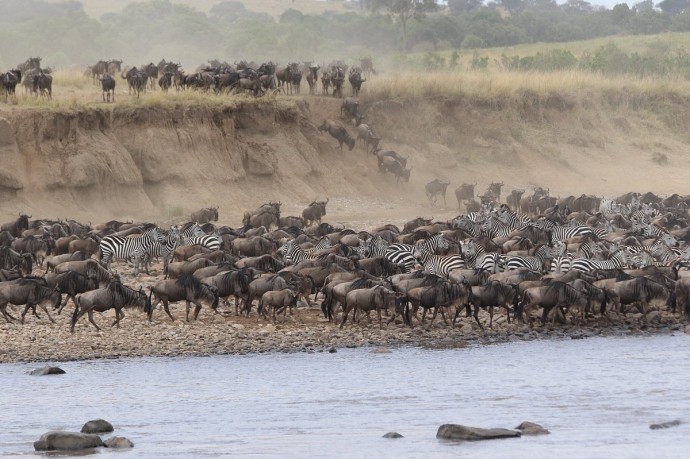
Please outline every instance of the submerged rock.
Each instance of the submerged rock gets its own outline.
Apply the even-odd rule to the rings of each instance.
[[[668,428],[677,426],[681,424],[681,420],[674,420],[672,421],[655,424],[651,424],[650,427],[651,430],[656,430]]]
[[[538,424],[527,421],[525,421],[515,428],[521,431],[525,435],[537,435],[550,434],[549,430]]]
[[[60,368],[58,367],[42,367],[44,368],[39,368],[34,370],[30,372],[30,375],[37,376],[49,375],[53,375],[66,374],[66,372]]]
[[[59,431],[51,431],[42,435],[38,441],[34,442],[34,447],[36,451],[76,451],[104,446],[104,444],[98,435],[75,432]]]
[[[439,427],[436,437],[440,439],[474,441],[495,439],[521,437],[521,432],[502,428],[496,428],[488,429],[452,424],[444,424]]]
[[[392,439],[403,438],[403,435],[402,435],[397,432],[389,432],[385,434],[384,433],[383,438],[388,438]]]
[[[128,439],[124,437],[114,437],[107,439],[104,443],[104,445],[109,448],[133,448],[135,444]]]
[[[114,428],[112,424],[102,419],[87,421],[83,426],[81,430],[82,433],[87,433],[91,434],[96,433],[106,433],[113,432]]]

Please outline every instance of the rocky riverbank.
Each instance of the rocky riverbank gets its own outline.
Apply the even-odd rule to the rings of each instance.
[[[94,319],[103,330],[98,332],[84,317],[80,320],[74,334],[69,332],[70,304],[60,316],[53,315],[58,323],[52,324],[42,315],[41,320],[27,314],[27,324],[1,324],[0,328],[4,343],[0,353],[0,362],[41,361],[57,362],[75,360],[151,356],[202,356],[218,354],[245,354],[275,352],[331,352],[339,348],[367,346],[384,353],[386,348],[404,346],[419,346],[427,348],[449,348],[540,339],[579,339],[593,336],[640,335],[683,332],[684,325],[679,318],[667,313],[652,312],[646,317],[634,313],[617,319],[593,321],[585,325],[560,325],[531,328],[522,324],[508,324],[503,315],[494,320],[494,330],[482,330],[465,317],[455,329],[445,325],[439,317],[431,330],[418,326],[412,329],[397,323],[380,330],[376,319],[370,325],[365,318],[358,324],[348,324],[342,329],[326,321],[318,309],[299,308],[284,321],[280,317],[275,324],[253,316],[249,318],[214,314],[204,306],[198,321],[186,322],[184,318],[184,305],[172,305],[171,312],[176,319],[173,323],[160,309],[154,313],[154,321],[150,324],[141,310],[128,310],[120,328],[110,327],[114,317],[114,313],[94,314]],[[488,321],[488,314],[480,319]]]

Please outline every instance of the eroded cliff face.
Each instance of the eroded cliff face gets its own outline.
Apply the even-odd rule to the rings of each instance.
[[[201,107],[120,107],[74,111],[17,110],[0,113],[0,176],[1,212],[7,215],[26,210],[38,212],[47,217],[103,218],[129,216],[140,218],[161,215],[165,208],[216,205],[227,206],[250,199],[274,199],[277,193],[313,198],[326,183],[317,178],[328,169],[318,149],[325,140],[307,119],[298,102],[281,108],[271,102],[246,106],[205,108]]]

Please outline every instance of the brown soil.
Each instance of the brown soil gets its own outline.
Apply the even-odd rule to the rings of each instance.
[[[238,225],[243,211],[271,200],[282,200],[284,215],[297,215],[312,199],[330,197],[327,221],[366,228],[384,222],[399,223],[420,215],[444,220],[459,213],[452,190],[462,183],[475,183],[478,195],[493,181],[504,181],[504,196],[514,188],[549,187],[552,195],[592,193],[611,197],[633,190],[686,194],[690,152],[687,148],[687,133],[653,110],[634,110],[626,106],[590,108],[586,103],[528,110],[463,100],[371,101],[362,103],[368,122],[383,137],[382,146],[408,156],[413,175],[409,183],[396,184],[392,176],[383,176],[377,171],[375,158],[358,146],[352,151],[340,151],[335,140],[315,128],[326,118],[340,118],[340,100],[329,97],[307,97],[233,107],[170,106],[148,107],[119,106],[69,111],[0,108],[0,218],[6,222],[22,211],[48,218],[73,218],[94,223],[112,218],[167,221],[175,217],[182,219],[201,206],[220,205],[221,224]],[[445,206],[431,206],[424,195],[424,184],[436,177],[451,181]]]

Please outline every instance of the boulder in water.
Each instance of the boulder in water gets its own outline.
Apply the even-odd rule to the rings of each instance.
[[[392,439],[403,438],[403,435],[402,435],[397,432],[389,432],[385,434],[384,433],[383,438],[388,438]]]
[[[114,427],[108,422],[102,419],[87,421],[83,426],[81,430],[82,433],[94,434],[95,433],[108,433],[114,431]]]
[[[133,448],[135,444],[128,439],[124,437],[113,437],[105,440],[104,445],[108,448]]]
[[[39,368],[34,370],[30,372],[30,375],[37,376],[49,375],[53,375],[66,374],[66,372],[60,368],[58,367],[42,367],[44,368]]]
[[[650,427],[651,430],[655,430],[664,429],[677,426],[681,424],[681,421],[676,419],[676,420],[661,423],[655,424],[651,424]]]
[[[76,451],[94,448],[104,446],[104,444],[98,435],[75,432],[59,431],[51,431],[42,435],[38,441],[34,442],[34,447],[36,451]]]
[[[457,440],[474,441],[495,439],[521,437],[521,432],[502,428],[496,428],[488,429],[452,424],[444,424],[439,427],[436,437],[440,439],[451,440]]]
[[[527,421],[525,421],[515,428],[520,431],[523,435],[537,435],[550,434],[549,430],[538,424]]]

